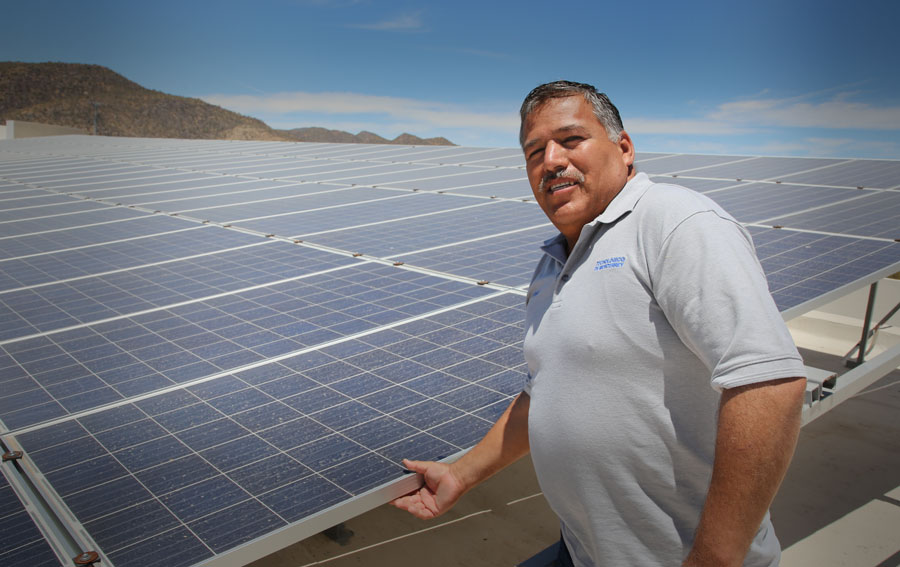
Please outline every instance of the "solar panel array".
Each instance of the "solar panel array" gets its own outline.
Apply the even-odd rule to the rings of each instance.
[[[40,508],[67,526],[78,551],[96,550],[109,566],[211,564],[247,548],[272,552],[258,543],[327,515],[332,520],[372,493],[377,504],[404,475],[400,458],[444,458],[474,445],[521,388],[525,374],[521,346],[524,293],[542,241],[555,233],[531,197],[518,149],[130,139],[70,136],[0,142],[0,428],[4,451],[23,450],[25,457],[3,463],[4,476],[36,487],[29,508]],[[752,233],[777,304],[787,318],[900,268],[900,161],[645,154],[638,155],[638,168],[661,182],[677,182],[705,193],[730,210]],[[69,548],[50,535],[50,546],[2,475],[0,537],[5,564],[29,565]]]

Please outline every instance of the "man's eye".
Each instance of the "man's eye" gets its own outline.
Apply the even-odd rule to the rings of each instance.
[[[575,145],[584,139],[580,136],[571,136],[569,137],[568,137],[563,140],[563,144],[569,146]]]

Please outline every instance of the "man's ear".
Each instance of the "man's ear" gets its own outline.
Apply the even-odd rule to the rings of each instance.
[[[634,163],[635,155],[634,145],[627,132],[623,130],[620,134],[617,144],[622,154],[623,163],[631,170]]]
[[[631,138],[625,130],[623,130],[619,135],[619,140],[616,144],[622,153],[622,162],[628,170],[628,180],[635,174],[634,163],[634,144],[631,140]]]

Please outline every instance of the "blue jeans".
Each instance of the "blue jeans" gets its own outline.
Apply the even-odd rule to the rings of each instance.
[[[564,539],[561,533],[558,554],[556,559],[556,563],[557,567],[574,567],[573,561],[570,554]]]

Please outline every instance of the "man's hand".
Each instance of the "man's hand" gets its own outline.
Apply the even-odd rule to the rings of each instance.
[[[428,461],[413,461],[404,459],[402,464],[410,470],[424,476],[424,486],[412,493],[394,500],[391,505],[411,513],[421,519],[431,519],[439,516],[451,508],[466,491],[462,481],[455,475],[451,465],[444,463]]]
[[[524,392],[517,396],[486,435],[475,447],[452,464],[428,461],[403,460],[404,467],[423,476],[425,484],[418,490],[391,502],[395,507],[405,510],[422,519],[435,518],[450,509],[463,494],[514,461],[528,453],[529,449],[528,432],[529,395]]]

